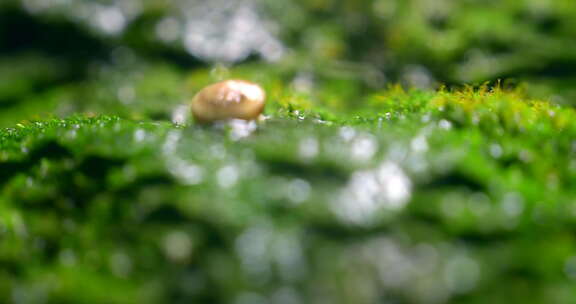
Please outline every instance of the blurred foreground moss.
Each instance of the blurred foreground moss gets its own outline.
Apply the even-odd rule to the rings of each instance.
[[[364,98],[351,115],[321,110],[304,96],[297,98],[279,89],[272,97],[269,118],[247,137],[242,126],[200,127],[190,123],[176,124],[163,120],[121,118],[113,116],[83,116],[20,123],[0,131],[0,302],[33,303],[139,303],[155,302],[316,303],[506,303],[512,300],[527,303],[572,303],[576,268],[574,232],[576,225],[576,163],[575,158],[576,110],[524,98],[520,93],[487,88],[432,92],[392,89]],[[263,84],[274,91],[272,82]]]

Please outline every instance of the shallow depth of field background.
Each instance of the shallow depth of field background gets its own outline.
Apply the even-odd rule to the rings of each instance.
[[[569,0],[477,1],[420,0],[400,1],[335,1],[325,0],[303,1],[159,1],[129,0],[123,1],[7,0],[0,3],[0,104],[3,108],[0,123],[7,124],[29,118],[32,113],[72,113],[78,111],[101,110],[102,104],[112,113],[132,99],[142,101],[144,105],[131,105],[127,111],[142,111],[142,107],[157,107],[149,114],[161,115],[184,94],[198,89],[188,73],[205,73],[215,66],[223,67],[259,65],[271,68],[285,83],[313,92],[318,86],[332,86],[335,93],[323,99],[338,99],[339,107],[354,106],[354,95],[398,83],[417,88],[435,88],[440,85],[478,84],[500,80],[509,85],[524,84],[530,94],[564,104],[572,104],[576,94],[573,87],[576,58],[576,4]],[[136,88],[138,80],[164,87],[166,96],[148,96],[155,93]],[[68,95],[68,102],[56,101],[50,102],[51,96]],[[86,93],[77,86],[92,86]],[[181,88],[186,77],[190,87]],[[24,109],[23,103],[30,103],[30,109]],[[213,79],[226,78],[216,74]],[[36,100],[43,93],[43,101]]]
[[[7,303],[455,303],[569,303],[576,300],[576,206],[576,113],[576,0],[134,0],[0,0],[0,302]],[[244,131],[196,127],[188,118],[186,104],[202,86],[224,79],[237,77],[259,82],[269,93],[268,121],[249,136]]]

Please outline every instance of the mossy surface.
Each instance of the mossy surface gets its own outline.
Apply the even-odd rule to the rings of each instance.
[[[431,91],[408,91],[395,87],[362,97],[352,106],[341,103],[348,95],[329,95],[330,89],[305,93],[281,85],[281,74],[263,79],[249,68],[234,75],[262,82],[271,95],[266,119],[253,130],[243,124],[203,127],[175,117],[172,110],[186,100],[186,92],[209,82],[200,73],[137,88],[129,104],[110,98],[108,105],[88,95],[82,105],[91,113],[65,118],[15,122],[0,132],[0,302],[101,303],[276,301],[285,302],[372,303],[389,300],[395,303],[505,303],[512,299],[525,303],[569,303],[574,299],[576,200],[576,110],[526,98],[519,92],[486,87]],[[148,95],[150,100],[167,99],[144,109],[136,105]],[[176,80],[190,83],[191,88],[172,89]]]
[[[576,25],[576,1],[494,0],[488,1],[408,0],[212,0],[208,1],[106,0],[84,1],[0,0],[0,303],[274,303],[415,303],[574,303],[576,298],[576,110]],[[204,86],[226,79],[243,79],[261,84],[269,97],[265,120],[256,124],[235,123],[198,126],[189,118],[189,101]]]

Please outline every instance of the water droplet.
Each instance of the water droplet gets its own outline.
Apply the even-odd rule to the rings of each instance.
[[[527,150],[521,150],[518,155],[519,159],[526,163],[530,163],[532,160],[532,153]]]
[[[501,206],[504,213],[510,217],[516,217],[522,214],[522,213],[524,209],[524,205],[523,198],[517,193],[507,193],[504,198]]]
[[[280,274],[285,281],[295,281],[305,276],[306,272],[306,267],[300,242],[296,235],[285,233],[280,234],[276,234],[272,243],[272,254],[280,272]]]
[[[564,271],[567,277],[572,280],[576,280],[576,256],[574,256],[567,259],[564,265]]]
[[[140,142],[144,140],[146,136],[146,131],[142,129],[137,129],[134,133],[134,137],[137,142]]]
[[[440,120],[438,124],[439,128],[444,130],[448,130],[452,129],[452,123],[450,121],[443,119],[441,120]]]
[[[187,260],[190,256],[192,252],[192,241],[188,234],[182,231],[172,231],[166,235],[163,239],[163,248],[165,253],[169,259],[175,262],[183,262]]]
[[[234,304],[269,304],[269,301],[263,296],[257,293],[253,292],[246,292],[241,294],[235,299]]]
[[[71,139],[75,139],[77,136],[77,130],[73,129],[74,130],[70,130],[65,134],[66,138]]]
[[[91,21],[94,25],[105,33],[109,34],[114,35],[118,34],[122,32],[126,24],[126,18],[122,11],[118,7],[110,6],[100,6],[102,7],[97,7],[93,13]]]
[[[65,266],[73,266],[75,265],[77,260],[75,252],[72,249],[68,248],[66,249],[65,249],[60,252],[58,257],[61,264]]]
[[[356,137],[353,141],[350,147],[351,151],[351,156],[354,160],[359,161],[366,161],[371,159],[376,153],[378,149],[378,144],[375,138],[368,134],[364,134]]]
[[[266,281],[270,273],[270,265],[269,244],[272,239],[272,233],[273,231],[269,225],[265,224],[259,224],[249,228],[236,239],[235,246],[236,251],[242,262],[242,265],[246,272],[253,277],[253,279],[260,281]]]
[[[412,140],[410,145],[413,151],[417,153],[423,153],[427,151],[428,149],[428,143],[426,137],[422,135],[416,137]]]
[[[386,162],[374,170],[358,171],[353,174],[350,180],[333,206],[336,214],[343,220],[350,223],[362,225],[369,224],[376,218],[378,211],[384,210],[393,211],[400,210],[408,201],[411,195],[411,182],[400,167],[394,163],[390,162]]]
[[[352,140],[356,135],[356,131],[355,129],[351,127],[346,126],[341,128],[340,127],[339,133],[340,137],[346,142],[348,142]]]
[[[157,37],[161,40],[165,42],[171,42],[175,41],[181,37],[182,31],[182,27],[179,21],[175,18],[171,17],[168,17],[163,19],[157,24],[155,29]]]
[[[257,129],[257,123],[254,121],[249,121],[237,119],[233,119],[224,123],[229,127],[229,135],[232,140],[239,140],[247,137],[254,133]]]
[[[295,289],[287,287],[282,287],[273,293],[272,298],[272,303],[275,304],[298,304],[303,303],[303,302],[299,294]]]
[[[415,88],[422,89],[431,89],[433,82],[431,74],[425,67],[417,65],[412,65],[408,66],[402,76],[404,81],[410,86]]]
[[[188,10],[189,14],[185,28],[184,39],[184,44],[189,53],[202,59],[223,62],[236,62],[244,59],[253,53],[260,54],[264,59],[273,61],[281,57],[284,51],[282,44],[267,29],[262,17],[257,13],[256,4],[252,1],[227,1],[213,0],[199,4],[188,4]]]
[[[299,156],[303,159],[307,160],[311,159],[315,157],[319,154],[320,146],[319,148],[319,143],[317,139],[313,137],[308,137],[303,139],[302,139],[299,144],[298,149]]]
[[[174,156],[168,156],[167,162],[168,170],[183,183],[189,185],[195,185],[199,184],[203,181],[204,177],[204,170],[199,166]]]
[[[172,154],[176,151],[177,145],[181,137],[181,131],[171,130],[168,134],[164,143],[162,150],[164,154]]]
[[[126,254],[118,251],[113,253],[110,257],[110,262],[109,260],[110,267],[115,276],[125,278],[129,275],[132,270],[132,261],[130,257]]]
[[[233,165],[228,165],[218,170],[217,175],[217,180],[220,187],[225,188],[230,188],[234,186],[238,182],[239,176],[239,171],[237,167]]]
[[[478,263],[471,258],[464,255],[460,255],[451,258],[445,268],[444,273],[444,279],[452,292],[458,294],[466,293],[474,289],[480,276],[480,267]]]
[[[311,92],[314,88],[314,79],[313,74],[304,72],[299,72],[292,82],[292,86],[296,91],[308,93]]]
[[[431,116],[429,113],[424,114],[421,118],[421,122],[426,123],[430,122],[432,117]]]
[[[308,199],[311,191],[311,187],[309,183],[305,180],[301,179],[294,179],[288,183],[286,188],[288,199],[295,204],[300,204]]]
[[[118,89],[117,96],[120,101],[124,104],[129,104],[133,102],[136,96],[135,89],[131,86],[123,86]]]
[[[186,123],[189,119],[190,115],[190,109],[188,105],[178,105],[173,111],[171,117],[171,121],[175,124],[182,125]]]
[[[503,155],[503,151],[502,147],[498,144],[492,144],[490,147],[490,155],[495,158],[497,159],[501,157]]]

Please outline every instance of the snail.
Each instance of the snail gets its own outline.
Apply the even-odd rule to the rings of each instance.
[[[191,105],[192,114],[196,122],[201,123],[209,123],[234,119],[238,119],[250,121],[258,119],[264,109],[266,96],[264,90],[257,84],[242,80],[226,80],[208,86],[199,91],[193,99]]]

